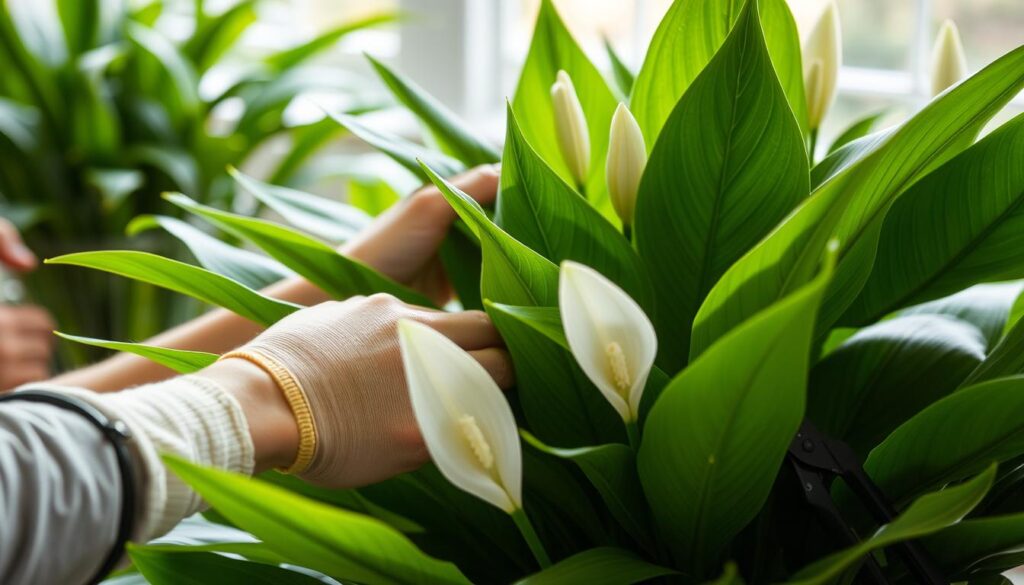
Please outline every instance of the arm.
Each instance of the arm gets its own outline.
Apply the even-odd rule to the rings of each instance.
[[[165,467],[158,454],[169,453],[205,466],[247,474],[274,468],[288,468],[304,479],[332,487],[351,487],[369,484],[418,467],[428,458],[411,410],[401,363],[396,326],[399,319],[415,319],[439,330],[472,354],[504,388],[511,386],[511,367],[497,334],[482,312],[452,314],[411,307],[384,295],[322,304],[290,315],[241,348],[241,354],[263,358],[225,358],[198,373],[124,391],[102,394],[80,389],[49,387],[86,402],[129,427],[139,506],[133,533],[134,541],[145,542],[162,534],[203,506],[198,496]],[[109,443],[77,415],[52,406],[0,401],[0,584],[83,583],[111,551],[121,510],[120,476]],[[303,411],[307,425],[298,424]],[[279,368],[266,368],[269,359]]]
[[[370,266],[396,281],[416,289],[442,304],[450,298],[451,292],[436,252],[456,216],[439,191],[429,185],[388,210],[359,236],[341,247],[340,252]],[[250,340],[263,330],[258,325],[225,310],[218,309],[149,340],[154,345],[222,354]],[[135,355],[119,354],[98,364],[58,376],[53,382],[106,392],[169,378],[174,375],[172,371]],[[495,167],[486,166],[474,169],[453,179],[456,185],[485,205],[493,203],[497,192],[498,174]],[[327,300],[327,295],[305,280],[293,278],[274,285],[263,291],[270,296],[308,306]]]

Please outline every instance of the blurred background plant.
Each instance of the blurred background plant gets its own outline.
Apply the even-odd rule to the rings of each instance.
[[[298,97],[313,92],[332,96],[332,103],[346,112],[364,112],[381,106],[381,93],[354,74],[334,67],[326,72],[311,61],[350,33],[394,21],[394,12],[379,12],[336,24],[298,43],[272,51],[236,50],[247,30],[257,22],[262,1],[242,0],[215,11],[200,0],[185,8],[158,0],[143,4],[119,0],[4,0],[0,16],[0,58],[4,64],[0,82],[0,214],[17,224],[36,253],[44,258],[78,250],[129,246],[179,257],[185,249],[157,231],[124,243],[127,222],[139,214],[181,215],[159,196],[166,190],[181,190],[206,203],[234,208],[234,191],[226,168],[250,163],[269,142],[283,136],[291,140],[289,152],[260,171],[275,182],[288,182],[321,147],[342,131],[335,123],[316,120],[289,121],[286,111]],[[91,271],[49,265],[25,279],[28,298],[49,308],[62,328],[118,339],[143,339],[190,315],[196,308],[145,284],[126,284]],[[62,364],[78,365],[96,358],[95,349],[63,345]]]

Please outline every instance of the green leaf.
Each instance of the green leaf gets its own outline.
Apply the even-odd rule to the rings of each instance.
[[[289,133],[291,137],[291,148],[282,158],[268,180],[268,184],[287,184],[294,185],[295,177],[313,155],[335,138],[345,133],[344,128],[339,125],[331,117],[325,117],[319,121],[289,129]]]
[[[83,177],[85,181],[99,192],[104,210],[110,213],[116,210],[135,192],[142,187],[145,181],[144,173],[136,169],[100,168],[90,168],[85,170]]]
[[[274,54],[268,57],[265,62],[274,71],[281,72],[292,69],[316,55],[334,46],[345,37],[353,32],[394,22],[398,20],[398,14],[386,12],[368,16],[364,18],[345,23],[295,47]]]
[[[513,107],[520,120],[524,137],[544,160],[569,184],[575,183],[555,139],[555,121],[550,91],[559,70],[565,70],[571,77],[588,124],[591,153],[589,172],[584,188],[586,196],[603,215],[614,223],[618,222],[608,196],[605,178],[605,169],[611,120],[618,102],[604,79],[575,41],[559,16],[551,0],[542,0],[529,51],[516,88]]]
[[[913,315],[887,320],[859,331],[811,369],[806,416],[826,435],[845,442],[863,457],[897,427],[924,408],[955,390],[962,380],[985,358],[986,342],[977,328],[960,320],[938,315]]]
[[[629,585],[635,583],[645,582],[658,577],[678,574],[674,570],[649,563],[630,551],[609,547],[602,547],[584,551],[557,563],[547,569],[519,581],[514,585],[560,585],[570,583],[586,583],[590,585]]]
[[[480,240],[483,256],[481,283],[482,296],[497,302],[529,306],[557,306],[558,267],[502,230],[489,219],[476,201],[440,176],[435,170],[423,163],[424,171],[461,218]]]
[[[128,551],[133,564],[151,585],[200,585],[208,582],[213,575],[219,585],[319,585],[321,581],[309,575],[271,565],[235,559],[211,552],[191,552],[185,547],[173,552],[165,548],[142,546],[128,544]]]
[[[100,5],[106,3],[99,0],[56,0],[57,13],[60,18],[68,51],[73,55],[78,55],[94,47],[97,40],[97,31],[100,15]]]
[[[1019,162],[1024,159],[1024,114],[1015,118],[920,181],[896,201],[884,222],[873,269],[859,296],[843,317],[845,323],[871,322],[896,309],[940,297],[980,282],[990,282],[1024,277],[1024,239],[1020,235],[1024,226],[1024,168]]]
[[[371,56],[367,55],[368,60],[395,97],[416,116],[426,127],[435,141],[446,154],[459,160],[468,167],[499,162],[502,158],[496,149],[481,138],[451,111],[424,90],[409,79],[389,68]]]
[[[929,406],[895,430],[886,440],[873,450],[863,466],[868,474],[897,507],[904,505],[916,495],[968,477],[984,469],[993,462],[1001,462],[1024,453],[1024,421],[1019,415],[1024,405],[1024,377],[1010,377],[986,382],[956,392]]]
[[[401,199],[401,195],[384,179],[365,179],[353,178],[348,183],[348,201],[354,207],[361,210],[370,216],[375,217],[387,210]]]
[[[181,119],[190,120],[199,114],[200,100],[198,93],[198,76],[193,66],[170,40],[154,29],[142,25],[136,22],[129,22],[126,27],[126,35],[140,50],[151,57],[153,62],[158,64],[166,79],[166,92],[158,91],[156,95]]]
[[[193,34],[184,47],[184,51],[190,59],[198,73],[203,74],[219,62],[221,58],[238,40],[242,35],[257,19],[256,0],[241,0],[215,17],[202,20]]]
[[[366,142],[371,146],[387,155],[418,177],[423,182],[430,180],[421,167],[421,162],[439,172],[442,176],[450,177],[462,172],[465,168],[462,163],[442,153],[429,150],[425,147],[405,140],[397,136],[373,129],[365,125],[356,117],[328,110],[331,117],[357,137]]]
[[[278,262],[256,253],[229,245],[184,221],[166,216],[153,216],[143,215],[135,218],[127,227],[127,233],[132,236],[145,230],[161,227],[183,242],[204,268],[227,277],[255,290],[261,289],[294,274]]]
[[[812,277],[823,249],[830,238],[835,237],[841,242],[840,260],[833,283],[823,307],[818,330],[823,332],[835,322],[860,290],[870,272],[882,220],[892,201],[919,179],[967,146],[987,123],[1024,85],[1024,46],[1003,57],[939,97],[892,134],[885,143],[817,189],[790,217],[728,270],[711,291],[695,319],[691,355],[698,355],[717,338]]]
[[[936,492],[927,494],[915,501],[897,518],[877,531],[873,536],[851,547],[812,564],[799,572],[794,579],[787,581],[785,585],[824,585],[829,583],[872,551],[903,541],[918,538],[933,533],[959,521],[979,503],[990,488],[996,473],[996,465],[991,465],[981,473],[965,483]]]
[[[631,94],[633,85],[635,81],[635,76],[633,72],[620,57],[607,37],[603,39],[604,48],[611,66],[613,77],[620,92],[623,96],[627,97]]]
[[[831,153],[811,169],[811,191],[817,190],[822,185],[855,163],[861,160],[885,143],[899,128],[891,127],[854,140],[842,147]]]
[[[1005,516],[969,519],[944,529],[922,540],[921,544],[927,549],[944,574],[949,576],[951,580],[966,579],[974,565],[1000,555],[1019,552],[1024,544],[1024,514],[1014,514]],[[1018,565],[1006,565],[1007,570]]]
[[[651,148],[665,123],[679,100],[711,61],[730,33],[744,6],[744,0],[726,0],[711,2],[700,0],[681,0],[673,3],[662,20],[649,46],[645,60],[637,76],[630,103],[631,108]],[[795,113],[799,126],[806,131],[807,123],[806,102],[804,94],[800,44],[794,19],[784,0],[761,0],[758,7],[761,14],[761,27],[776,72],[788,102],[788,109]]]
[[[832,256],[816,279],[724,336],[669,383],[651,410],[644,426],[638,461],[640,476],[655,519],[677,563],[688,573],[698,578],[717,566],[725,545],[758,513],[766,501],[781,464],[804,415],[806,380],[817,309],[831,277]]]
[[[832,153],[853,141],[864,137],[870,134],[880,119],[887,115],[887,111],[883,110],[875,113],[864,116],[856,120],[852,123],[833,141],[828,150],[828,155]]]
[[[81,344],[134,354],[171,369],[180,374],[189,374],[200,370],[216,362],[219,356],[211,353],[168,348],[136,343],[110,341],[55,332],[56,335],[64,339]]]
[[[428,307],[433,304],[420,294],[393,281],[360,262],[346,257],[325,243],[280,225],[265,220],[236,215],[198,204],[182,194],[166,194],[165,198],[180,207],[205,219],[237,237],[247,239],[273,257],[335,298],[342,299],[357,295],[369,295],[377,293],[388,293],[408,303]]]
[[[897,315],[946,315],[970,323],[980,330],[986,341],[986,348],[992,348],[1000,339],[1010,316],[1010,312],[1016,300],[1024,287],[1024,283],[1018,281],[1004,283],[976,285],[953,295],[904,309]]]
[[[197,193],[201,192],[201,179],[197,161],[185,150],[171,146],[156,144],[139,144],[128,147],[126,153],[133,164],[150,165],[168,177],[178,189],[186,192]]]
[[[611,514],[634,540],[653,553],[653,545],[647,506],[636,469],[635,453],[629,446],[617,443],[588,447],[569,449],[548,446],[526,431],[521,430],[520,434],[527,443],[544,453],[559,458],[573,461],[585,475],[600,495]]]
[[[268,327],[301,307],[267,297],[230,279],[207,270],[145,252],[113,250],[107,251],[74,253],[46,260],[44,263],[79,266],[100,270],[145,282],[183,294],[226,309]]]
[[[993,349],[986,358],[964,381],[962,386],[973,385],[1003,377],[1015,375],[1024,373],[1024,320],[1018,320]]]
[[[523,136],[515,115],[510,107],[507,113],[507,133],[501,173],[501,188],[497,203],[496,223],[517,240],[556,264],[566,260],[573,260],[590,266],[620,286],[652,314],[653,302],[650,280],[639,257],[622,234],[583,199],[544,162]]]
[[[280,215],[292,225],[313,235],[337,244],[352,238],[370,222],[369,216],[353,206],[293,189],[263,182],[253,178],[230,166],[228,171],[237,184]]]
[[[266,546],[296,564],[309,567],[341,580],[386,584],[436,583],[440,584],[466,584],[470,583],[453,564],[432,558],[422,553],[402,534],[378,520],[312,501],[279,488],[235,474],[200,467],[180,459],[165,456],[166,465],[200,494],[206,502],[240,528],[252,533],[263,541]]]
[[[755,1],[750,3],[715,57],[691,85],[669,117],[653,149],[639,189],[636,212],[636,244],[642,258],[648,263],[657,294],[659,351],[659,365],[676,372],[687,362],[691,324],[706,294],[729,267],[776,226],[809,193],[808,170],[804,143],[799,127],[789,111],[784,94],[778,82],[759,24]]]

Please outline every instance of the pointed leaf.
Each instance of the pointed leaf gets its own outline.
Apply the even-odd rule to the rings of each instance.
[[[677,563],[691,574],[699,577],[717,568],[724,546],[760,511],[766,500],[788,448],[803,418],[807,374],[817,308],[831,277],[831,258],[814,281],[752,318],[722,338],[671,381],[652,408],[644,426],[638,461],[640,476],[654,516]]]
[[[744,0],[727,0],[712,2],[700,0],[675,1],[662,20],[648,48],[647,55],[635,82],[630,105],[651,147],[676,104],[723,44],[743,9]],[[785,0],[761,0],[758,7],[762,15],[761,21],[769,52],[791,109],[795,114],[801,128],[807,129],[806,101],[804,97],[800,42],[795,22]]]
[[[609,511],[632,538],[649,550],[652,546],[650,523],[642,487],[637,474],[634,450],[623,444],[611,444],[571,449],[556,448],[547,445],[526,431],[521,431],[522,438],[533,447],[551,456],[573,461],[587,477],[602,498]]]
[[[134,354],[171,369],[180,374],[188,374],[196,372],[216,362],[219,357],[217,354],[168,348],[136,343],[110,341],[55,332],[61,338],[81,344]]]
[[[882,118],[889,113],[883,110],[860,118],[851,123],[832,143],[829,148],[828,155],[832,153],[853,141],[864,137],[871,133],[873,129]]]
[[[166,198],[179,207],[198,215],[237,237],[249,240],[286,266],[336,298],[342,299],[357,295],[368,295],[376,293],[388,293],[408,303],[428,307],[433,304],[420,294],[393,281],[358,261],[345,257],[327,244],[280,225],[264,220],[236,215],[198,204],[182,194],[167,194]]]
[[[415,83],[371,57],[367,56],[371,64],[395,97],[412,112],[427,128],[445,153],[459,160],[468,167],[499,162],[502,157],[496,149],[481,138],[451,111]]]
[[[46,264],[58,264],[79,266],[101,270],[159,286],[229,310],[268,327],[301,307],[267,297],[228,278],[200,268],[145,252],[129,251],[100,251],[69,254],[46,260]]]
[[[368,225],[371,219],[368,215],[353,206],[286,187],[275,185],[257,180],[232,167],[227,170],[236,183],[258,200],[279,214],[292,225],[313,235],[337,244],[347,241]]]
[[[160,227],[166,230],[184,243],[204,268],[232,279],[253,289],[260,289],[295,274],[279,263],[262,255],[229,245],[185,222],[168,216],[150,216],[144,215],[135,218],[128,226],[127,233],[132,236],[145,230]]]
[[[423,146],[408,141],[394,135],[371,128],[354,116],[328,110],[329,115],[353,134],[373,147],[387,155],[425,182],[430,179],[421,167],[420,161],[436,171],[442,176],[453,176],[464,170],[465,166],[459,161],[439,152],[432,151]]]
[[[959,521],[979,503],[987,492],[995,478],[996,466],[992,465],[978,475],[960,485],[924,495],[914,502],[897,518],[883,527],[871,537],[852,547],[821,560],[800,571],[794,579],[787,581],[785,585],[823,585],[830,583],[844,571],[873,551],[896,543],[928,535]]]
[[[163,460],[169,468],[190,485],[212,506],[236,525],[260,538],[268,548],[297,564],[317,570],[341,580],[387,584],[435,583],[440,584],[466,584],[470,583],[453,564],[432,558],[419,551],[405,536],[378,520],[315,502],[273,486],[235,474],[200,467],[180,459],[168,457]]]
[[[1004,56],[975,75],[939,97],[896,131],[878,148],[825,183],[779,227],[729,269],[709,294],[696,317],[691,355],[697,355],[722,334],[790,290],[811,278],[826,242],[835,235],[841,243],[840,264],[823,308],[819,329],[823,331],[835,322],[860,290],[870,271],[882,220],[892,201],[923,176],[965,148],[990,119],[1024,86],[1024,51],[1024,46]]]
[[[1018,243],[1024,223],[1024,168],[1019,162],[1024,159],[1024,114],[1012,120],[917,183],[894,204],[884,222],[874,267],[860,295],[844,316],[843,322],[853,324],[873,321],[896,309],[947,295],[979,282],[1007,280],[1024,277],[1024,253]]]
[[[128,550],[132,563],[151,585],[199,585],[207,581],[211,575],[216,575],[217,582],[222,585],[322,585],[322,581],[304,573],[262,563],[236,559],[210,552],[191,551],[185,547],[173,552],[165,548],[129,545]]]
[[[755,2],[749,2],[723,46],[672,111],[652,151],[639,190],[636,213],[636,243],[642,257],[648,263],[657,294],[657,324],[661,342],[659,363],[669,371],[678,371],[687,361],[692,322],[702,301],[720,276],[807,196],[809,188],[805,148],[799,127],[790,113],[761,32]]]
[[[584,187],[587,198],[607,218],[615,224],[618,220],[609,201],[605,180],[605,168],[611,119],[618,102],[601,74],[590,61],[566,28],[551,0],[541,0],[540,7],[531,44],[513,99],[513,109],[519,117],[525,139],[537,152],[565,181],[573,183],[572,175],[560,152],[555,136],[555,116],[550,92],[558,71],[563,70],[571,77],[587,121],[591,150],[589,176]]]
[[[911,315],[888,320],[860,330],[811,369],[808,397],[807,417],[826,435],[845,442],[863,457],[897,427],[923,409],[956,389],[962,380],[984,359],[986,344],[978,328],[962,321],[941,315]]]
[[[895,430],[888,438],[872,451],[864,465],[865,469],[882,491],[899,507],[917,495],[966,478],[984,469],[993,462],[1001,462],[1024,453],[1024,421],[1019,415],[1024,405],[1024,377],[1010,377],[983,383],[958,391],[929,406]]]

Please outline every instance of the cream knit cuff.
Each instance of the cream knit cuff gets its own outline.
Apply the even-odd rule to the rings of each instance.
[[[250,475],[254,465],[254,450],[247,422],[239,403],[214,381],[195,375],[190,375],[115,393],[100,394],[84,390],[63,388],[59,390],[86,400],[113,418],[122,420],[132,432],[142,472],[141,511],[133,540],[144,542],[164,534],[186,517],[200,510],[205,505],[196,493],[165,467],[159,456],[163,454],[172,454],[200,465]]]

